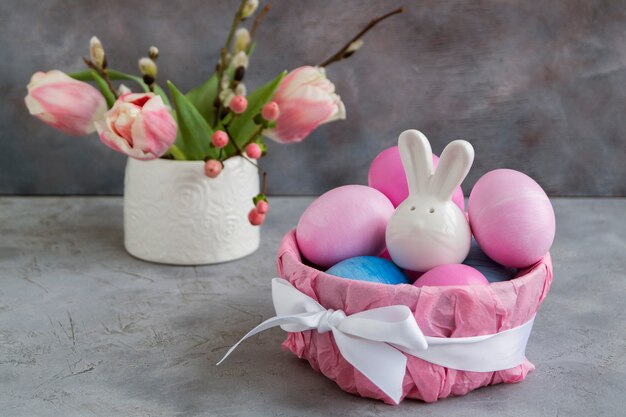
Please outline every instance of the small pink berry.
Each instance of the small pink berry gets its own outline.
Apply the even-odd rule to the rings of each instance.
[[[257,159],[261,157],[262,153],[261,147],[256,143],[251,143],[246,146],[245,151],[248,157],[252,159]]]
[[[215,178],[220,175],[221,171],[222,173],[223,166],[221,162],[217,160],[211,159],[206,162],[204,166],[204,171],[206,176],[210,178]]]
[[[259,200],[257,203],[256,208],[258,212],[262,214],[266,214],[267,213],[269,209],[269,205],[267,201],[263,200]]]
[[[216,130],[211,137],[212,142],[214,146],[218,148],[222,148],[228,144],[229,140],[227,133],[221,130]]]
[[[262,118],[268,121],[273,121],[277,120],[280,115],[280,109],[277,103],[272,101],[265,104],[261,111]]]
[[[251,225],[255,226],[259,226],[264,223],[265,219],[265,214],[259,213],[259,212],[256,208],[252,208],[254,209],[251,209],[248,215],[248,219]]]
[[[237,114],[241,114],[242,113],[246,110],[248,103],[247,104],[247,99],[243,96],[235,96],[235,97],[231,99],[229,106],[232,111]]]

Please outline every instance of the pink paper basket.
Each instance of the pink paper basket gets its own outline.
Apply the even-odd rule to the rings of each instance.
[[[407,305],[414,313],[416,321],[426,336],[443,337],[464,337],[498,333],[521,325],[532,319],[549,290],[552,279],[552,264],[550,253],[530,268],[520,271],[514,279],[485,286],[427,287],[420,288],[409,285],[389,285],[344,279],[327,274],[303,263],[293,230],[284,237],[277,256],[277,268],[279,276],[287,280],[300,291],[316,300],[326,308],[341,309],[348,315],[374,308],[393,305]],[[525,358],[522,364],[514,368],[495,372],[475,372],[454,370],[430,363],[405,353],[408,359],[402,397],[434,402],[441,398],[463,395],[479,387],[501,383],[516,383],[522,381],[535,366]],[[321,334],[316,331],[306,331],[297,333],[290,333],[282,346],[310,363],[311,367],[337,383],[342,390],[356,395],[377,399],[393,405],[392,400],[346,361],[339,353],[330,332]]]

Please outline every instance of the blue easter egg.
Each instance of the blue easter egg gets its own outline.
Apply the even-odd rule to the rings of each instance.
[[[517,269],[504,266],[497,263],[490,258],[482,251],[474,237],[472,237],[471,247],[468,255],[463,264],[473,267],[483,274],[489,282],[498,282],[510,280],[512,278],[516,275],[518,271]]]
[[[359,256],[344,260],[336,264],[326,271],[329,274],[343,278],[388,284],[410,284],[409,280],[401,270],[394,263],[387,259],[371,256]]]

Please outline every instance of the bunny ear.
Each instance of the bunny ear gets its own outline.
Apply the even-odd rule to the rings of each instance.
[[[425,135],[417,130],[405,130],[399,137],[398,144],[401,158],[408,184],[409,191],[409,195],[413,195],[427,192],[430,179],[433,174],[432,150],[428,140]]]
[[[431,189],[433,194],[443,200],[451,200],[457,187],[462,183],[472,165],[474,158],[474,150],[472,146],[469,142],[462,140],[457,140],[448,144],[441,155],[440,159],[431,184]]]

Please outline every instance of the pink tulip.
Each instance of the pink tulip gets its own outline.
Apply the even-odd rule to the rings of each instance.
[[[53,70],[46,73],[38,72],[33,75],[28,86],[28,94],[25,98],[25,103],[30,113],[49,125],[67,134],[79,136],[86,135],[95,131],[94,121],[102,116],[107,109],[105,99],[99,91],[89,84],[74,79],[59,70]]]
[[[346,117],[345,107],[339,96],[335,92],[335,85],[326,78],[325,69],[320,67],[304,66],[291,71],[282,81],[272,101],[276,103],[281,112],[277,119],[275,128],[264,130],[262,134],[275,141],[281,143],[289,143],[300,142],[310,134],[319,125],[341,119]]]
[[[164,104],[160,96],[150,93],[131,93],[119,97],[112,108],[104,114],[104,118],[95,122],[101,140],[104,144],[117,151],[139,160],[148,160],[155,159],[164,154],[175,141],[177,130],[177,125],[169,110]]]

